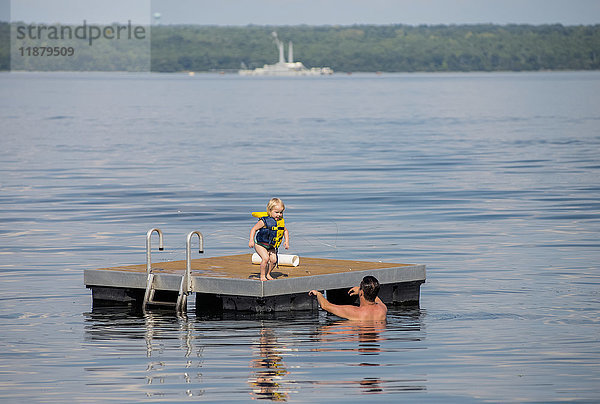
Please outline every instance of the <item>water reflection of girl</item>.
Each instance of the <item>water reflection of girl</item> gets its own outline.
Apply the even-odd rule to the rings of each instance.
[[[271,329],[267,328],[262,328],[259,343],[257,358],[252,360],[251,367],[257,369],[254,372],[254,377],[249,378],[249,383],[253,388],[251,394],[254,399],[268,399],[272,401],[287,401],[288,394],[282,390],[282,386],[278,382],[284,375],[289,374],[282,359],[281,353],[277,349],[277,341]]]

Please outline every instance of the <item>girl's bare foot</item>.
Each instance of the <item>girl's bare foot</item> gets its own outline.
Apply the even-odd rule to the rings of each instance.
[[[266,281],[269,279],[266,277],[262,277],[261,275],[260,280],[262,281]]]
[[[274,278],[269,274],[267,275],[266,276],[267,280],[274,280]]]

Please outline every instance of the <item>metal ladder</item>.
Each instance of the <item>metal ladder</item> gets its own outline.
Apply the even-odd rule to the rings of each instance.
[[[154,286],[154,275],[152,272],[148,274],[147,283],[144,296],[143,307],[145,309],[152,305],[154,306],[171,307],[175,308],[178,311],[185,311],[183,308],[183,302],[185,295],[182,289],[184,276],[182,276],[182,284],[179,291],[177,302],[167,301],[163,301],[155,300],[155,294],[156,290]]]
[[[197,231],[190,232],[186,237],[186,268],[185,272],[181,277],[177,300],[176,302],[170,301],[163,301],[155,300],[155,294],[156,290],[154,284],[155,276],[151,267],[151,254],[150,256],[151,244],[150,240],[153,232],[157,232],[159,236],[159,251],[163,251],[163,235],[161,230],[157,228],[148,230],[146,239],[147,273],[146,288],[142,307],[144,311],[151,305],[155,306],[170,307],[174,308],[178,312],[185,312],[187,308],[187,297],[192,290],[191,265],[191,240],[194,234],[198,235],[199,243],[199,253],[203,253],[203,237],[201,233]]]

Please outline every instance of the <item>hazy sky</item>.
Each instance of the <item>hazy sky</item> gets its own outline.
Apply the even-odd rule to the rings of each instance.
[[[565,25],[600,24],[600,0],[210,0],[0,0],[0,11],[7,8],[1,4],[10,3],[12,21],[78,23],[85,19],[89,22],[107,23],[131,20],[136,23],[148,23],[151,13],[160,12],[162,24],[271,25],[294,25],[301,24],[320,25],[387,24],[400,23],[413,25],[424,24],[524,23],[535,24],[561,23]]]

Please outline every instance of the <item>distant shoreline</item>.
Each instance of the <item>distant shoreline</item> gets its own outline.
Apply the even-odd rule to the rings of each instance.
[[[243,66],[252,69],[277,62],[277,55],[271,34],[275,29],[283,41],[294,41],[294,58],[309,68],[317,66],[330,66],[336,73],[355,72],[375,73],[442,72],[560,71],[600,70],[600,24],[564,26],[560,24],[546,25],[512,24],[507,25],[487,24],[443,25],[325,25],[261,26],[257,25],[237,26],[183,25],[156,25],[151,27],[150,44],[150,71],[155,72],[235,72]],[[5,40],[0,42],[0,70],[10,70],[9,23],[0,23],[0,34]],[[110,70],[111,56],[93,55]]]

